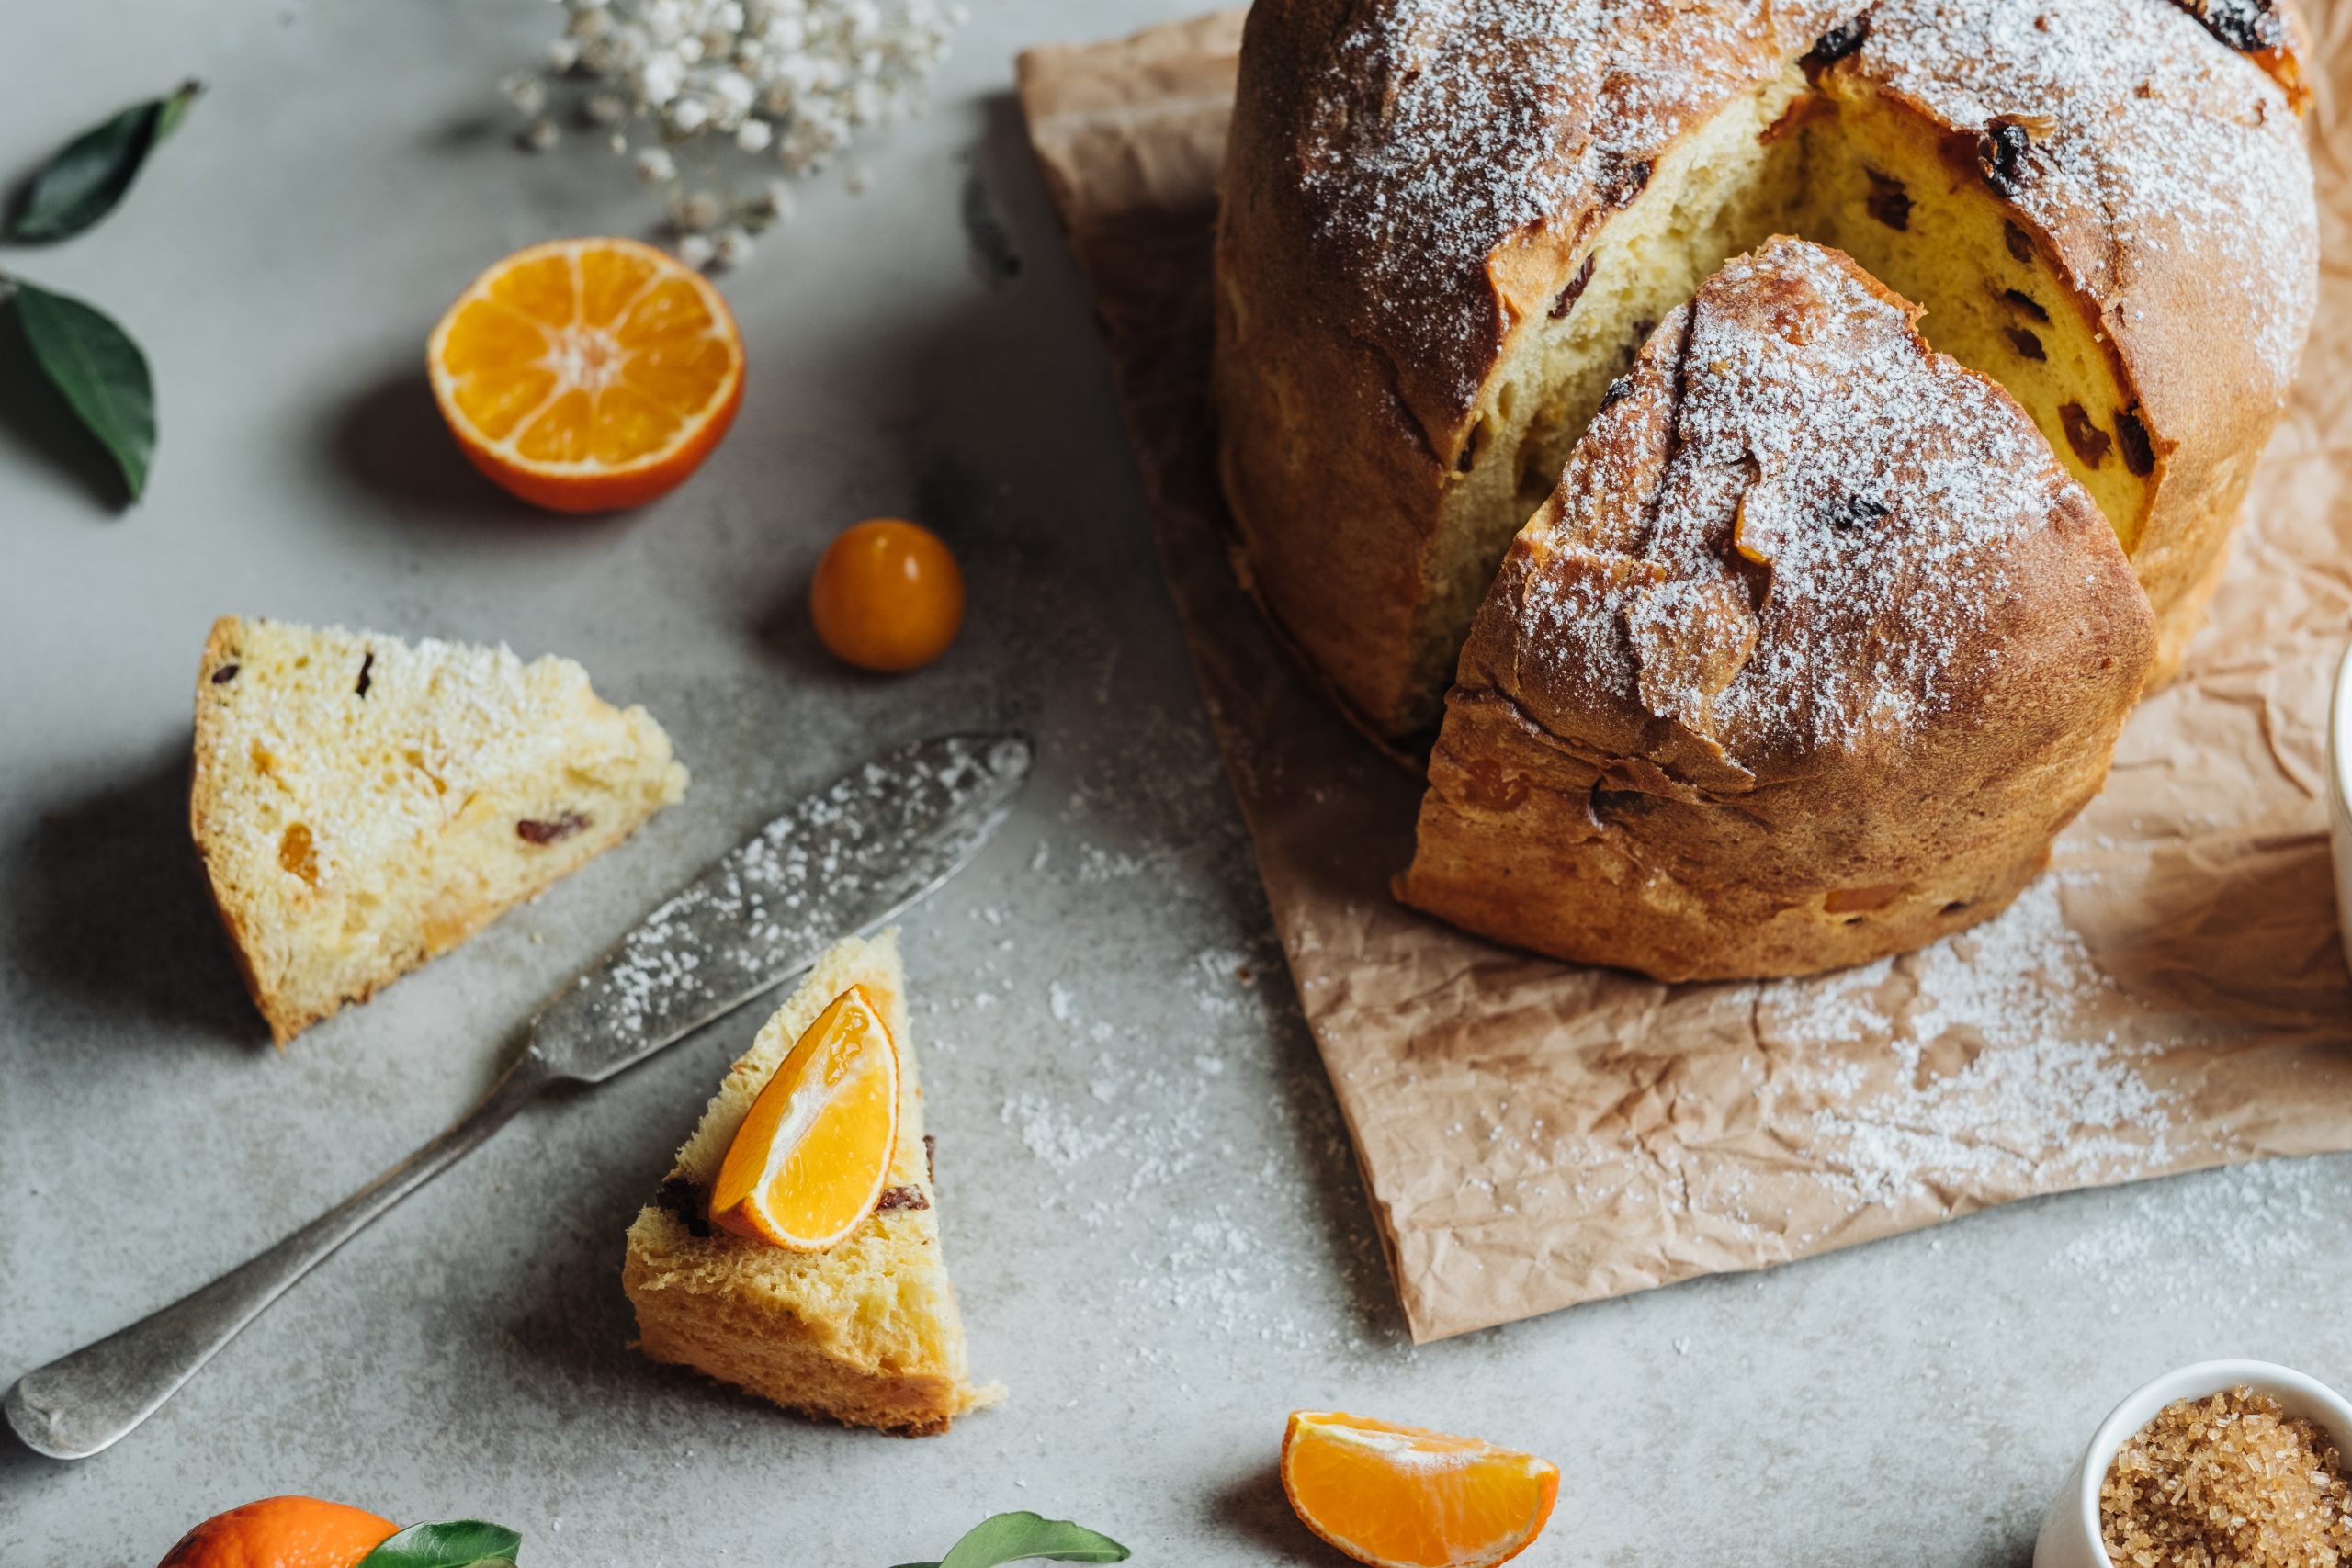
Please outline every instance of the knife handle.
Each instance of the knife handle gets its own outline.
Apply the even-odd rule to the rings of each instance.
[[[6,1393],[6,1420],[28,1448],[54,1459],[81,1459],[101,1452],[145,1420],[273,1301],[349,1238],[411,1192],[482,1144],[556,1078],[536,1055],[526,1054],[465,1118],[360,1192],[244,1264],[195,1292],[95,1343],[23,1375]]]

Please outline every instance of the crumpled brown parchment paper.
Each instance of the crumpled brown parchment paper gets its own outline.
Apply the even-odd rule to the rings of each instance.
[[[2352,986],[2340,955],[2325,832],[2324,716],[2327,682],[2352,618],[2352,280],[2342,272],[2352,138],[2336,116],[2352,63],[2352,0],[2311,4],[2321,98],[2312,121],[2327,267],[2300,392],[2260,474],[2228,578],[2183,676],[2132,717],[2106,791],[2059,842],[2051,872],[2000,919],[1924,953],[1811,981],[1671,987],[1499,950],[1396,906],[1385,884],[1408,859],[1419,785],[1326,709],[1271,638],[1230,571],[1204,393],[1209,342],[1209,237],[1241,22],[1232,10],[1098,45],[1035,49],[1018,62],[1029,132],[1106,335],[1171,587],[1298,990],[1351,1135],[1414,1337],[1421,1342],[1702,1273],[1761,1268],[2025,1197],[2248,1159],[2352,1148]]]

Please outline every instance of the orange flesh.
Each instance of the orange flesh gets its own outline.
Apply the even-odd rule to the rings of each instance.
[[[1522,1551],[1544,1529],[1556,1496],[1558,1472],[1549,1461],[1485,1443],[1346,1414],[1294,1412],[1284,1438],[1281,1469],[1285,1492],[1302,1521],[1330,1545],[1374,1568],[1492,1568]]]
[[[877,1006],[862,988],[854,987],[831,1002],[794,1045],[754,1102],[728,1150],[712,1193],[711,1219],[734,1234],[796,1250],[821,1250],[842,1240],[875,1210],[896,1147],[899,1111],[899,1076],[896,1050]]]
[[[731,317],[707,280],[652,247],[626,240],[557,242],[510,256],[479,279],[437,326],[427,352],[436,394],[459,445],[482,471],[524,498],[563,510],[584,511],[638,503],[684,479],[723,434],[741,395],[742,355]]]

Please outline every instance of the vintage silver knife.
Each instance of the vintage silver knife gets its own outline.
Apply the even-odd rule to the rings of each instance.
[[[536,1096],[558,1083],[599,1084],[806,969],[841,936],[876,929],[955,875],[997,831],[1026,781],[1033,750],[1025,736],[1001,733],[954,735],[910,744],[872,760],[777,818],[654,910],[594,966],[555,996],[531,1021],[528,1046],[474,1111],[370,1187],[229,1274],[105,1338],[21,1377],[5,1397],[6,1421],[30,1449],[56,1459],[85,1458],[105,1450],[149,1416],[270,1303],[357,1231],[487,1139]]]

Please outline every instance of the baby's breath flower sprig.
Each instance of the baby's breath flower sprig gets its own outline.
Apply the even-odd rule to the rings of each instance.
[[[929,84],[967,10],[953,0],[560,0],[566,24],[539,67],[505,77],[500,89],[526,122],[519,142],[534,152],[550,150],[561,140],[561,110],[663,192],[679,256],[698,266],[733,266],[749,258],[756,235],[791,212],[788,181],[816,174],[849,150],[861,131],[900,124],[927,108]],[[742,193],[729,170],[757,167],[754,159],[777,171]],[[864,169],[853,165],[847,182],[854,194],[865,187]]]

